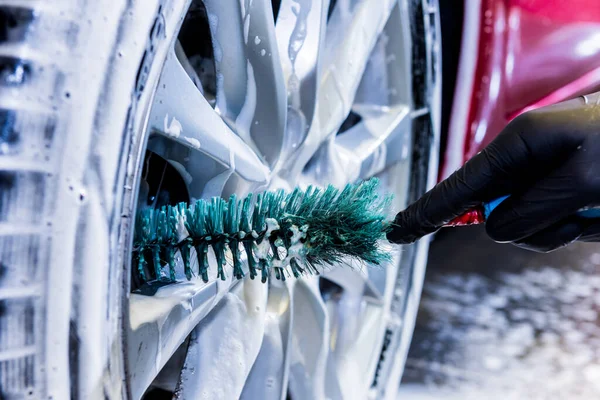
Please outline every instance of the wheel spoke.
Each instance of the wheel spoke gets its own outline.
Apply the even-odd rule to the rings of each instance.
[[[215,398],[230,399],[239,398],[251,368],[259,352],[265,328],[265,316],[267,300],[267,286],[259,281],[246,280],[226,295],[223,299],[195,330],[191,338],[176,398],[185,399]]]
[[[412,47],[412,39],[406,0],[398,2],[391,12],[386,25],[373,50],[362,77],[354,100],[355,104],[368,104],[386,106],[401,104],[409,105],[413,103],[412,98],[412,59],[411,55]]]
[[[217,75],[217,110],[240,137],[250,145],[257,148],[270,165],[276,164],[281,152],[287,111],[285,83],[283,77],[275,33],[271,2],[267,0],[244,1],[236,0],[204,0],[208,12],[215,55],[215,64]]]
[[[294,288],[293,295],[293,326],[291,338],[289,376],[289,388],[292,398],[305,399],[316,399],[325,398],[325,379],[326,363],[329,352],[329,321],[327,310],[319,292],[317,279],[308,279],[298,281]]]
[[[260,351],[246,382],[241,399],[251,399],[277,400],[286,398],[289,367],[289,353],[293,313],[292,313],[290,293],[296,281],[289,280],[285,282],[275,281],[270,283],[265,324],[265,332]]]
[[[189,333],[207,314],[214,307],[217,297],[217,286],[215,281],[205,284],[199,278],[190,282],[173,284],[160,289],[154,296],[131,294],[129,303],[130,327],[128,338],[128,352],[131,390],[134,398],[139,398]]]
[[[236,135],[230,129],[213,109],[190,78],[172,50],[168,55],[160,78],[155,100],[150,113],[149,126],[157,133],[165,136],[194,151],[198,151],[207,155],[233,170],[244,179],[251,182],[266,182],[268,178],[268,170],[262,163],[257,155]]]
[[[285,80],[287,84],[288,104],[289,109],[287,134],[292,147],[297,147],[304,139],[307,129],[312,123],[316,104],[321,55],[325,37],[329,0],[282,0],[280,8],[276,28],[279,51]]]
[[[371,382],[365,381],[365,376],[372,377],[379,359],[379,351],[383,342],[383,332],[387,322],[389,307],[398,270],[399,252],[394,252],[392,262],[383,266],[349,273],[347,269],[337,268],[325,274],[325,278],[332,281],[342,289],[338,296],[326,296],[325,300],[330,320],[331,332],[330,346],[331,352],[328,363],[329,380],[338,382],[332,386],[340,391],[339,398],[366,398]],[[347,381],[356,382],[364,382],[364,385],[346,385]]]
[[[323,277],[333,282],[337,285],[343,288],[345,292],[351,293],[355,295],[362,295],[366,289],[365,284],[368,279],[370,271],[369,271],[367,266],[362,266],[352,269],[352,273],[346,273],[349,267],[342,262],[339,268],[334,268],[324,273]]]
[[[410,154],[411,126],[412,117],[408,106],[400,105],[392,107],[368,106],[355,106],[355,111],[361,118],[361,122],[335,137],[331,137],[327,143],[314,157],[310,165],[304,172],[306,178],[320,183],[330,182],[336,185],[343,185],[349,182],[374,176],[394,164],[403,160],[407,160]]]
[[[217,314],[223,312],[222,300],[234,292],[247,303],[244,313],[255,317],[260,313],[264,314],[265,307],[261,305],[262,296],[266,296],[267,285],[263,284],[258,280],[239,281],[232,278],[232,267],[227,265],[226,280],[222,281],[215,278],[206,283],[198,277],[191,280],[174,283],[161,288],[152,296],[131,293],[129,302],[130,328],[128,339],[128,363],[130,370],[135,372],[131,377],[132,393],[141,395],[193,329],[202,321],[202,325],[211,324],[205,319],[210,319],[208,313]],[[218,329],[223,329],[223,325],[218,325],[215,330],[205,329],[197,332],[197,335],[217,335]],[[212,249],[208,254],[210,266],[215,266],[217,262]],[[176,269],[178,277],[183,278],[183,268],[180,257]],[[242,253],[243,271],[247,273],[246,254]],[[195,259],[195,251],[192,250],[191,258]],[[197,339],[204,345],[205,338]],[[197,266],[191,265],[194,270]]]
[[[373,376],[379,355],[377,350],[382,344],[382,329],[385,325],[385,311],[382,305],[365,301],[359,296],[348,293],[343,293],[338,300],[332,300],[327,304],[331,323],[331,353],[328,361],[329,379],[336,382],[335,386],[340,393],[336,398],[367,398],[366,394],[371,383],[366,377]],[[350,386],[346,382],[356,382]]]
[[[335,143],[346,153],[350,152],[355,157],[354,161],[360,164],[359,178],[364,179],[374,176],[396,162],[407,159],[410,142],[411,117],[409,107],[404,105],[387,108],[378,107],[357,109],[357,113],[362,117],[362,122],[337,137]],[[392,151],[387,151],[388,147]]]
[[[344,20],[342,7],[338,7],[332,15],[327,34],[327,48],[331,49],[332,59],[326,64],[321,81],[321,90],[319,94],[320,130],[326,135],[333,134],[338,128],[346,117],[353,103],[353,99],[372,51],[377,40],[386,23],[392,9],[393,1],[382,2],[378,0],[368,0],[355,5],[349,21]]]
[[[326,54],[331,55],[324,61],[323,69],[319,78],[320,84],[317,100],[318,114],[310,128],[301,153],[291,168],[291,177],[295,177],[321,145],[337,131],[353,106],[354,98],[371,53],[396,1],[388,1],[383,4],[377,0],[367,0],[351,6],[345,1],[340,1],[334,10],[327,29],[326,47]]]

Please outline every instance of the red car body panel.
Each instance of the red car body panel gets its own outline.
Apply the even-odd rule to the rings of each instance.
[[[600,90],[600,0],[483,0],[477,1],[465,0],[465,8],[474,6],[478,9],[465,11],[464,27],[478,23],[478,29],[463,30],[462,48],[476,48],[474,56],[461,57],[459,68],[469,68],[473,76],[468,84],[471,91],[455,94],[455,104],[458,96],[470,96],[463,100],[462,110],[469,112],[455,113],[453,108],[451,119],[462,120],[450,126],[448,147],[442,162],[442,179],[479,151],[493,139],[511,119],[528,110],[558,102],[580,95]],[[455,153],[462,146],[462,157],[457,157]],[[459,75],[456,88],[462,83]]]

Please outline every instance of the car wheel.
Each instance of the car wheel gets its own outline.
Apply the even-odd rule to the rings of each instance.
[[[401,209],[435,183],[440,119],[440,42],[437,0],[320,0],[115,0],[39,2],[0,0],[0,126],[0,398],[128,398],[395,399],[412,333],[424,275],[428,242],[392,249],[393,261],[382,267],[338,265],[317,276],[262,283],[253,279],[217,281],[215,270],[207,283],[195,277],[188,281],[178,265],[177,281],[166,285],[141,282],[131,262],[133,224],[137,210],[197,199],[308,185],[342,184],[377,176],[383,193],[394,193],[393,209]]]

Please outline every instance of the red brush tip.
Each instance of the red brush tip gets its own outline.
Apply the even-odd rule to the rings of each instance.
[[[485,222],[485,216],[484,212],[483,207],[479,206],[474,208],[455,218],[445,225],[446,227],[450,227],[471,225],[480,224]]]

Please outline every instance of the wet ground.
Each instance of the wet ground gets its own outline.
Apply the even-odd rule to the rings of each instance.
[[[550,254],[536,254],[508,245],[499,245],[488,239],[481,227],[456,229],[441,233],[432,243],[429,264],[417,324],[407,362],[401,398],[413,400],[426,399],[541,399],[545,400],[564,399],[600,399],[600,261],[600,244],[575,244]]]

